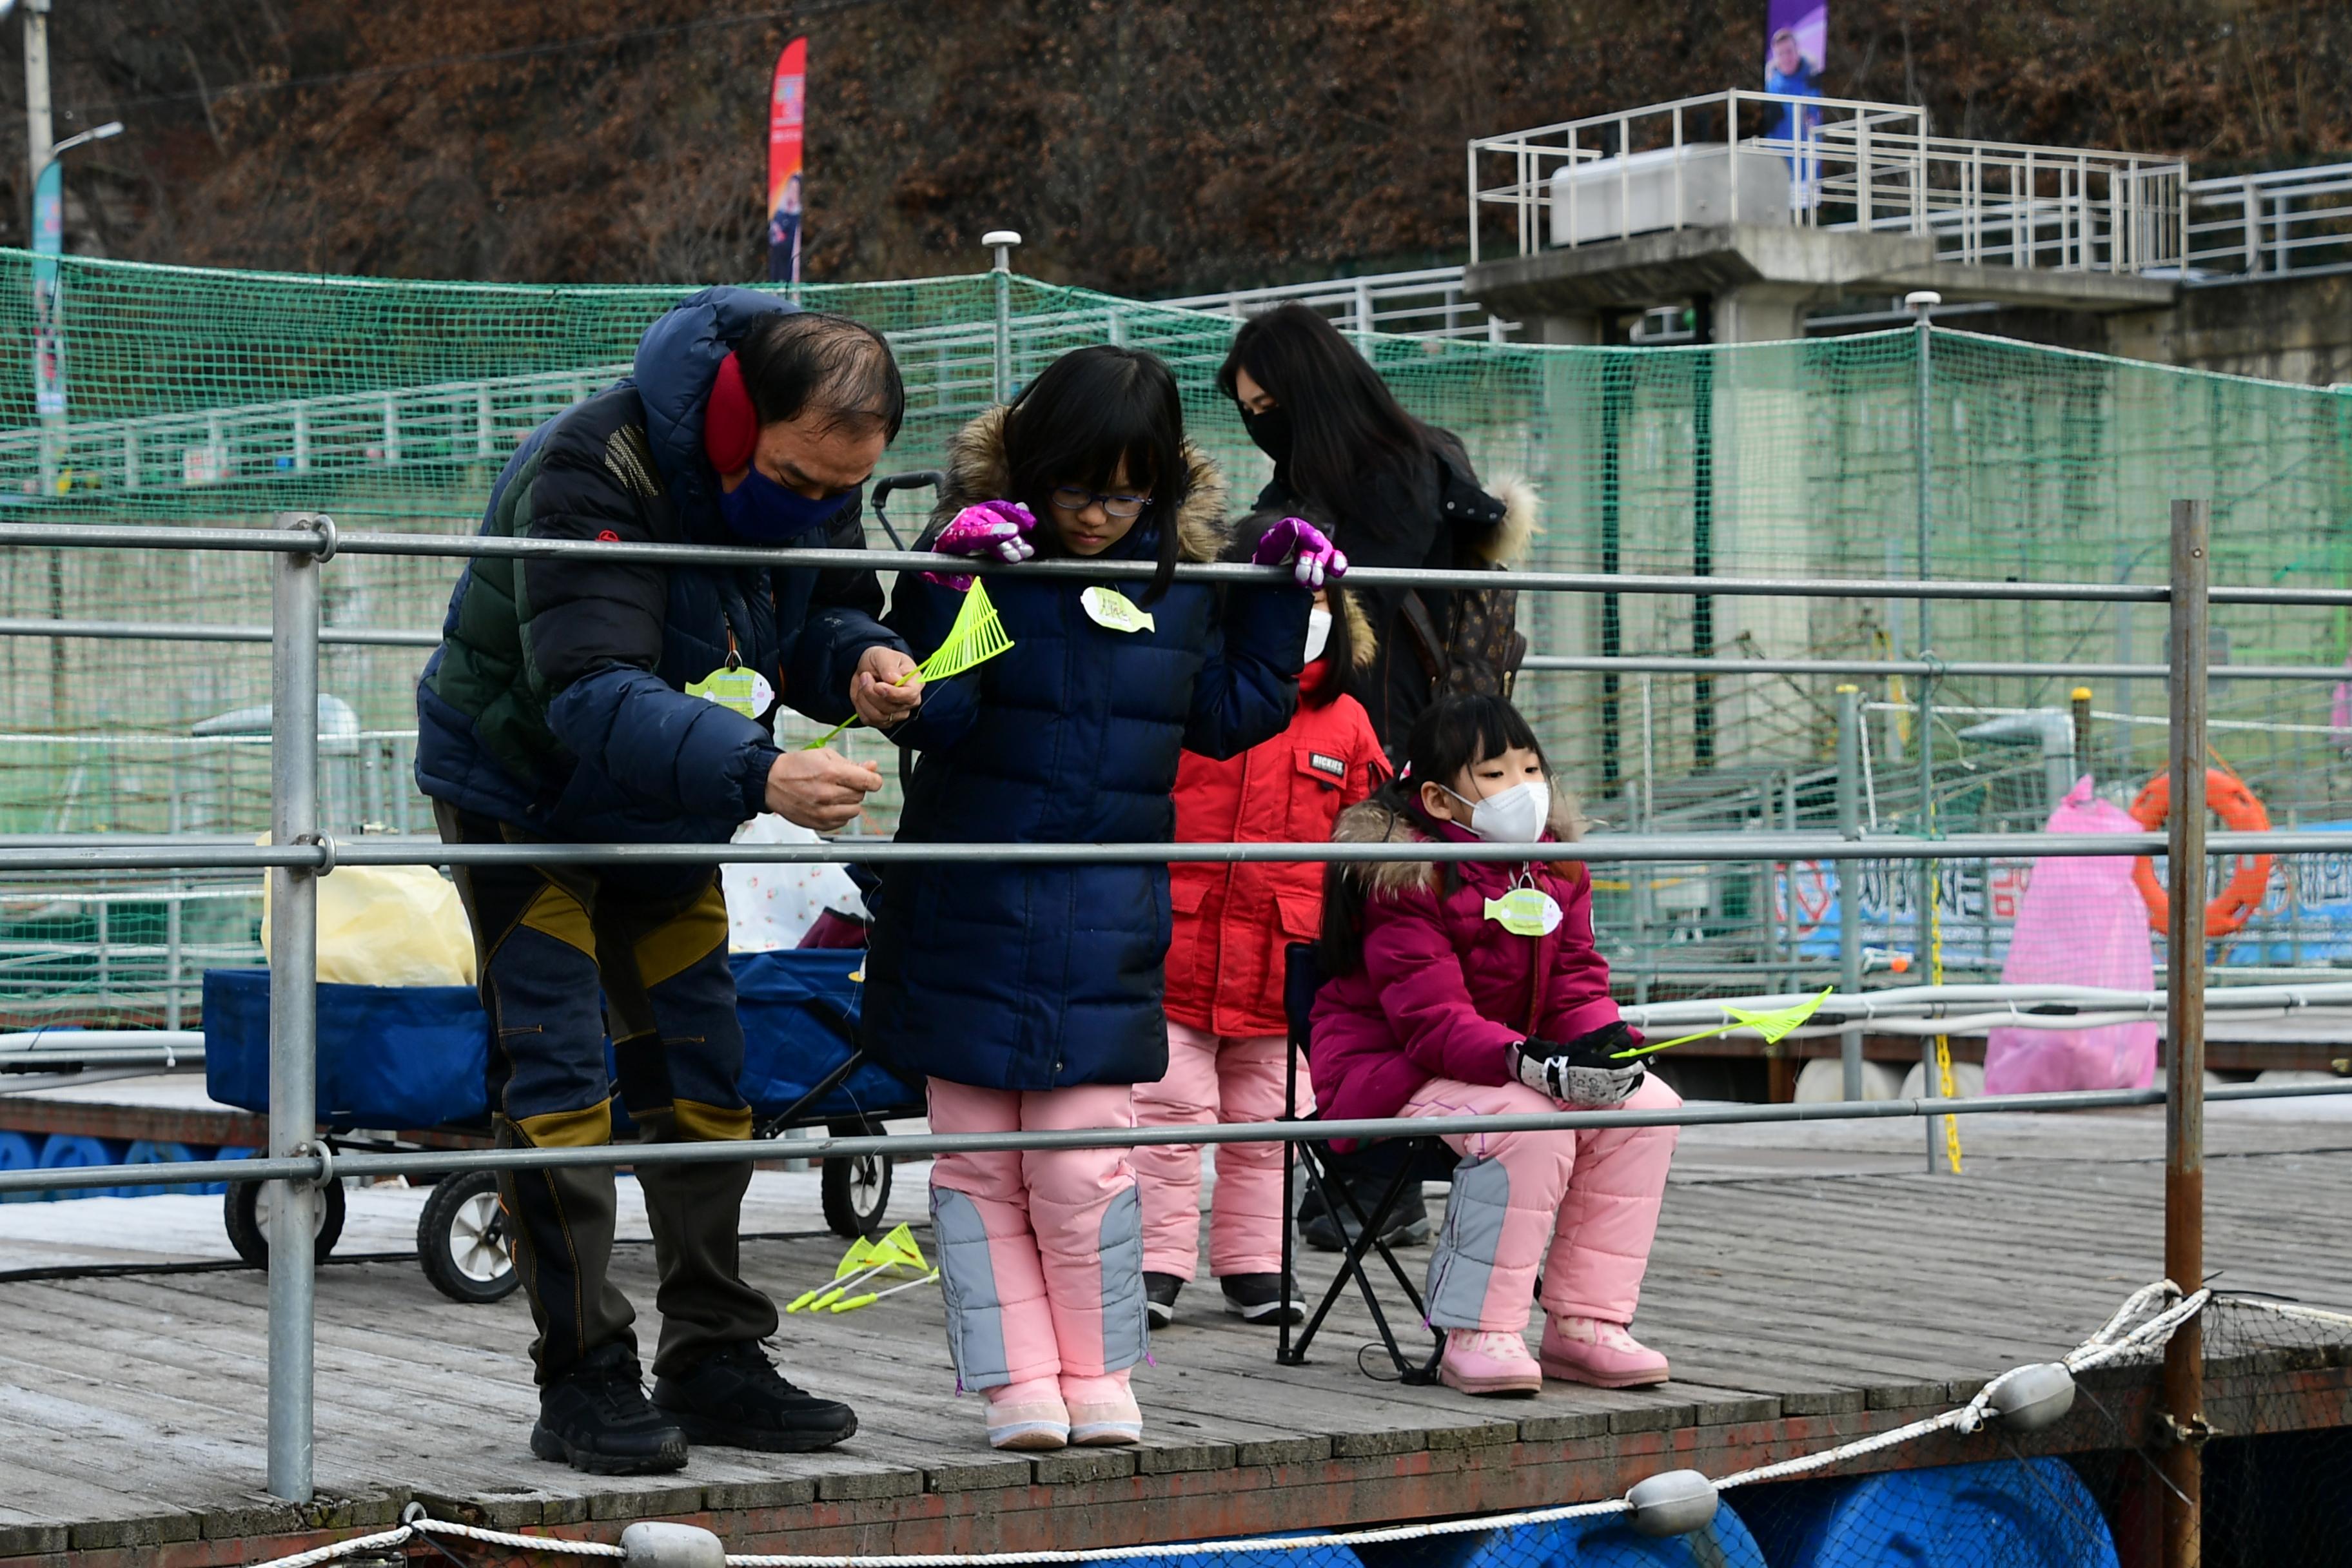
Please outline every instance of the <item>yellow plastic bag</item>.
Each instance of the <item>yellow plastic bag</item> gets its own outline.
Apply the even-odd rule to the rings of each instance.
[[[455,886],[430,866],[342,867],[318,880],[318,979],[322,982],[384,985],[475,985],[478,967],[471,932]],[[269,942],[270,911],[266,877],[261,936],[265,954]]]

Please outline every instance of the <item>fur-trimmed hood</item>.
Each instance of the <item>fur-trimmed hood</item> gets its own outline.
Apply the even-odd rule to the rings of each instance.
[[[1011,481],[1003,432],[1009,408],[1000,405],[985,410],[964,426],[949,447],[947,481],[931,516],[934,531],[966,507],[986,500],[1009,498]],[[1214,562],[1226,550],[1230,531],[1225,521],[1226,483],[1219,468],[1189,438],[1182,446],[1190,472],[1190,492],[1176,514],[1179,559],[1192,563]]]
[[[1375,797],[1346,809],[1336,820],[1331,838],[1334,843],[1431,843],[1433,839],[1411,818]],[[1392,897],[1423,886],[1436,888],[1442,884],[1441,865],[1434,861],[1395,861],[1343,863],[1340,875],[1356,882],[1367,895]],[[1559,845],[1573,844],[1581,838],[1584,821],[1576,799],[1555,784],[1549,826]]]
[[[1540,529],[1540,495],[1532,483],[1517,477],[1506,477],[1485,488],[1504,505],[1501,520],[1482,533],[1465,538],[1470,552],[1483,563],[1514,567],[1525,561]]]

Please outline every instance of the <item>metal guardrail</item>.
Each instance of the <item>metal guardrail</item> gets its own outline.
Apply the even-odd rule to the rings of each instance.
[[[954,1134],[928,1133],[815,1137],[792,1142],[793,1159],[920,1158],[942,1153],[1425,1137],[1452,1133],[1603,1130],[1612,1128],[1761,1125],[1996,1114],[2035,1114],[2140,1108],[2168,1103],[2167,1089],[2153,1089],[1750,1105],[1688,1104],[1671,1110],[1600,1110],[1444,1117],[1224,1123]],[[306,1192],[331,1180],[397,1175],[445,1175],[491,1167],[522,1170],[731,1163],[776,1159],[776,1144],[755,1141],[346,1153],[312,1146],[293,1153],[233,1161],[190,1161],[132,1166],[85,1166],[65,1171],[0,1171],[0,1193],[281,1180]],[[2204,1089],[2204,1099],[2223,1102],[2326,1098],[2352,1094],[2352,1079],[2337,1082],[2232,1086]]]
[[[1228,315],[1236,320],[1279,304],[1300,302],[1334,318],[1345,330],[1358,333],[1383,332],[1431,338],[1466,338],[1503,343],[1518,331],[1519,325],[1489,313],[1464,293],[1464,268],[1448,267],[1245,289],[1160,300],[1157,305]]]
[[[1518,256],[1698,226],[1785,223],[1829,230],[1917,235],[1933,239],[1938,258],[1969,263],[2135,273],[2179,265],[2187,248],[2184,161],[2128,152],[2009,143],[1930,135],[1926,110],[1917,106],[1735,89],[1631,109],[1468,142],[1467,172],[1472,265],[1485,258],[1484,213],[1493,207],[1511,214]],[[1490,182],[1485,172],[1499,161],[1507,172]]]
[[[441,846],[421,841],[338,843],[321,831],[319,672],[323,574],[337,554],[553,557],[995,571],[1095,579],[1148,574],[1150,563],[1061,561],[1011,566],[900,552],[772,551],[429,535],[343,534],[325,517],[288,514],[275,530],[0,525],[0,545],[265,552],[273,556],[269,843],[164,838],[102,845],[75,834],[0,847],[0,868],[267,867],[272,910],[268,1149],[257,1162],[141,1168],[141,1182],[261,1178],[279,1182],[269,1220],[268,1489],[297,1502],[312,1496],[313,1230],[318,1185],[342,1173],[751,1159],[773,1146],[719,1143],[336,1156],[320,1145],[315,1120],[317,879],[340,865],[563,860],[989,859],[993,861],[1514,859],[1525,847],[1496,845],[966,845],[842,841],[820,846],[670,845]],[[1518,574],[1517,586],[1544,591],[2169,603],[2176,813],[2168,835],[2036,837],[2035,853],[2110,855],[2161,847],[2177,866],[2254,847],[2352,850],[2351,835],[2206,835],[2203,632],[2210,602],[2352,605],[2352,590],[2208,589],[2203,565],[2207,506],[2177,503],[2171,584],[1794,581],[1543,573]],[[2153,1091],[1805,1106],[1685,1107],[1674,1112],[1576,1111],[1540,1116],[1003,1134],[970,1139],[827,1140],[795,1151],[821,1157],[856,1152],[1394,1136],[1487,1128],[1754,1122],[2167,1104],[2168,1173],[2201,1157],[2204,907],[2199,899],[2173,900],[2168,999],[2174,1056],[2168,1096]],[[2019,847],[2002,835],[1940,840],[1864,838],[1844,802],[1839,836],[1750,834],[1593,840],[1582,852],[1592,860],[1921,859],[1977,857]],[[40,1190],[125,1181],[119,1173],[0,1173],[0,1190]],[[1486,586],[1486,573],[1360,572],[1359,582]],[[1286,583],[1281,567],[1199,566],[1181,569],[1187,580]],[[2202,1207],[2169,1182],[2168,1236],[2195,1234]],[[2168,1247],[2173,1278],[2197,1282],[2196,1255]],[[2352,1088],[2323,1084],[2221,1096],[2248,1099]],[[1854,728],[1857,705],[1847,693],[1842,735]]]
[[[2188,283],[2194,285],[2352,270],[2352,163],[2195,180],[2187,185]]]

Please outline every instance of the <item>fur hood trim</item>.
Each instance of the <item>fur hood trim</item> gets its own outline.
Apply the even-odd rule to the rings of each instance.
[[[1524,563],[1540,529],[1540,494],[1529,481],[1516,477],[1503,479],[1487,488],[1492,495],[1504,503],[1505,511],[1499,522],[1483,538],[1469,542],[1469,553],[1483,564],[1517,567]]]
[[[1432,841],[1408,816],[1392,809],[1377,797],[1349,807],[1335,821],[1332,842],[1419,844]],[[1342,864],[1340,873],[1371,897],[1394,897],[1418,887],[1436,888],[1442,884],[1442,868],[1438,862],[1387,861]],[[1562,846],[1580,841],[1584,823],[1578,802],[1555,784],[1549,826]]]
[[[1356,595],[1334,584],[1326,593],[1334,612],[1345,624],[1352,669],[1360,675],[1370,671],[1376,663],[1379,645],[1378,637]]]
[[[1003,437],[1008,407],[1000,405],[987,409],[966,425],[950,444],[948,455],[948,479],[932,515],[932,529],[938,529],[966,507],[984,500],[1008,498],[1011,486]],[[1209,563],[1217,560],[1228,542],[1225,518],[1226,485],[1221,471],[1201,448],[1187,438],[1182,447],[1190,469],[1190,493],[1176,515],[1179,559],[1188,563]]]

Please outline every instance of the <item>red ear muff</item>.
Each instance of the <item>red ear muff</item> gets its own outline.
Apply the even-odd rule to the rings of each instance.
[[[730,353],[721,363],[712,386],[705,414],[704,448],[715,470],[722,475],[737,472],[750,467],[756,445],[758,421],[737,357]]]

